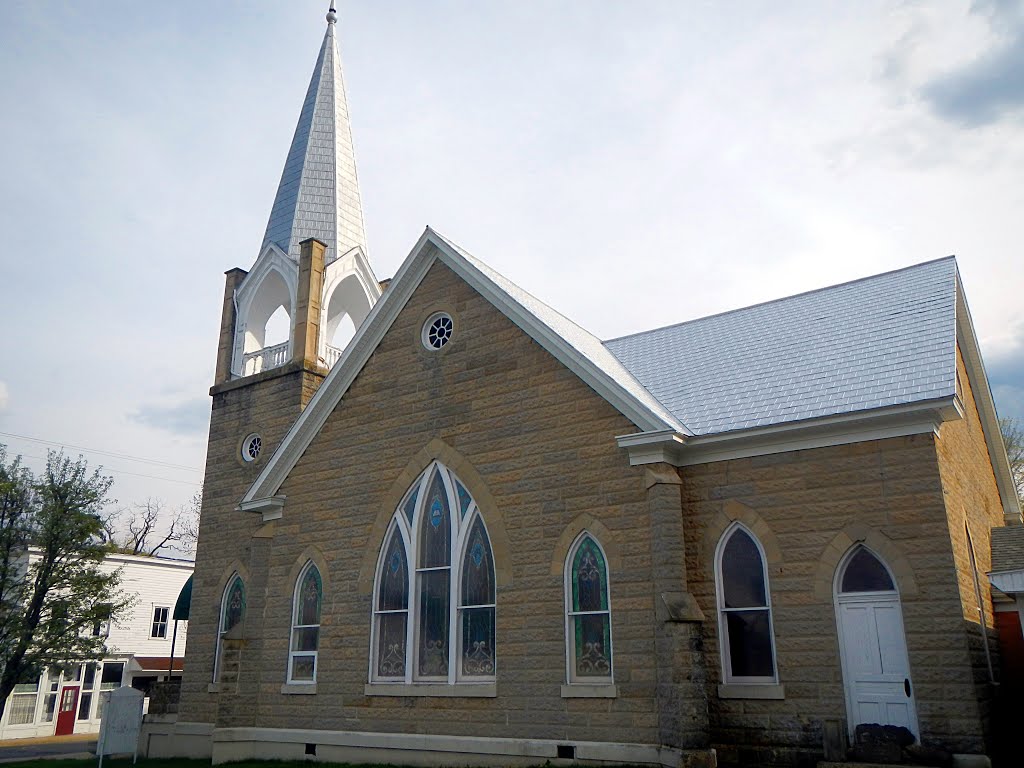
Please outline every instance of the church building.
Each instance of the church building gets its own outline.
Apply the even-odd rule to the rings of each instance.
[[[758,305],[611,340],[598,339],[429,227],[389,282],[375,276],[368,253],[333,9],[258,254],[249,270],[230,269],[226,275],[185,673],[177,716],[149,719],[140,749],[153,757],[269,758],[432,765],[648,764],[653,766],[812,765],[867,724],[902,726],[922,749],[940,750],[976,765],[991,748],[1001,662],[997,614],[1010,599],[990,586],[992,530],[1021,525],[1021,512],[956,261],[950,257]],[[267,322],[283,308],[288,317],[288,340],[269,344]]]

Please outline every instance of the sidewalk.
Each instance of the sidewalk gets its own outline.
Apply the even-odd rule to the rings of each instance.
[[[97,734],[85,734],[0,740],[0,763],[16,762],[37,759],[85,759],[94,757],[95,753]]]

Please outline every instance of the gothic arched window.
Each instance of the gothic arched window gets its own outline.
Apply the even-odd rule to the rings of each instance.
[[[297,580],[293,600],[288,673],[288,683],[316,683],[317,662],[322,604],[322,580],[318,568],[310,560],[301,571]]]
[[[241,623],[244,618],[245,608],[245,590],[244,583],[237,572],[229,578],[222,597],[213,674],[213,681],[218,683],[222,665],[223,648],[225,637],[230,630]]]
[[[716,559],[716,581],[718,601],[719,625],[724,681],[728,683],[772,683],[777,682],[770,597],[765,558],[760,544],[750,531],[740,524],[734,524],[723,536],[719,544]]]
[[[442,464],[434,461],[409,489],[395,513],[384,539],[378,562],[373,601],[373,630],[371,680],[383,682],[428,682],[489,681],[495,676],[495,576],[493,555],[486,527],[476,504],[462,482]]]
[[[612,645],[607,560],[597,540],[590,533],[584,533],[577,539],[567,556],[565,585],[566,593],[568,682],[573,683],[609,683],[612,678]]]

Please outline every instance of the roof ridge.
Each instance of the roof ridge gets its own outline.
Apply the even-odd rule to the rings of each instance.
[[[559,310],[554,308],[547,302],[541,299],[510,278],[471,254],[464,248],[455,243],[449,238],[428,225],[426,229],[443,240],[465,258],[469,260],[477,267],[493,273],[512,284],[519,290],[534,300],[590,336],[599,342],[604,343],[598,336]]]
[[[952,260],[956,267],[956,255],[946,256],[851,280],[805,291],[703,316],[635,332],[603,340],[602,343],[606,344],[649,334],[654,332],[687,325],[733,314],[826,291],[840,288],[908,271],[945,261]]]

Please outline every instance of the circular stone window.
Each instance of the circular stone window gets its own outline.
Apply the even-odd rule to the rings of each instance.
[[[247,462],[255,461],[259,456],[262,449],[262,439],[260,435],[253,433],[246,437],[242,444],[241,451],[242,459]]]
[[[444,312],[439,312],[430,316],[424,324],[422,334],[422,342],[427,349],[434,350],[439,350],[449,342],[453,332],[453,321],[450,315]]]

